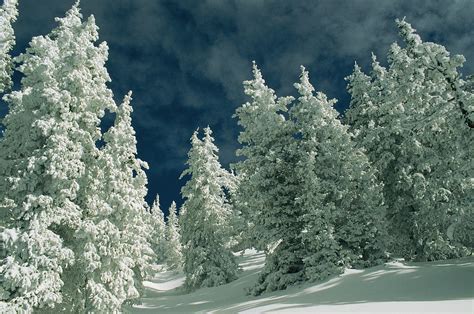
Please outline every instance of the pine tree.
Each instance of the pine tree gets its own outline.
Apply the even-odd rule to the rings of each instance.
[[[428,42],[424,43],[407,22],[397,21],[405,47],[393,43],[388,57],[389,65],[386,70],[374,58],[372,75],[368,78],[357,67],[349,79],[349,90],[352,94],[351,106],[346,115],[360,145],[366,148],[368,157],[378,169],[380,178],[384,181],[384,194],[388,207],[389,231],[391,235],[391,249],[394,254],[403,256],[408,259],[425,260],[442,259],[457,256],[462,253],[455,242],[456,226],[460,226],[472,213],[471,207],[474,188],[472,181],[474,174],[473,165],[469,161],[474,145],[471,126],[474,94],[463,86],[467,83],[460,78],[458,69],[464,61],[464,57],[457,55],[451,56],[443,46]]]
[[[299,219],[300,223],[304,226],[301,237],[305,248],[304,259],[303,257],[305,279],[312,280],[323,280],[329,277],[343,272],[343,267],[345,263],[341,247],[337,238],[334,223],[335,209],[333,204],[326,204],[321,181],[316,174],[316,169],[318,166],[316,162],[316,152],[312,151],[301,151],[301,156],[294,170],[301,179],[300,185],[301,191],[296,199],[296,206],[300,206],[302,210],[302,214]]]
[[[18,0],[4,0],[3,4],[0,8],[0,93],[7,91],[11,87],[12,83],[11,77],[13,70],[13,63],[10,53],[15,43],[14,31],[11,24],[16,20],[18,13]]]
[[[133,110],[130,105],[131,93],[125,98],[117,113],[115,124],[103,137],[105,141],[105,151],[114,163],[115,171],[110,173],[116,179],[110,178],[109,180],[112,190],[116,192],[117,197],[113,198],[113,193],[108,193],[112,197],[109,203],[112,205],[115,200],[118,204],[112,207],[117,211],[123,210],[123,215],[120,219],[122,224],[122,240],[127,246],[128,254],[133,263],[133,269],[135,273],[135,285],[141,294],[143,291],[142,280],[150,269],[150,263],[154,258],[154,254],[148,239],[150,233],[149,226],[146,222],[148,213],[148,206],[145,200],[148,190],[146,186],[148,182],[144,169],[148,169],[148,164],[137,157],[137,142],[134,130],[131,123],[131,114]]]
[[[0,194],[7,196],[2,199],[2,224],[7,228],[1,233],[6,243],[7,258],[3,260],[0,269],[2,279],[0,295],[4,306],[28,312],[34,308],[51,307],[68,299],[64,299],[62,272],[71,265],[79,262],[79,257],[74,254],[77,250],[77,233],[81,226],[82,216],[87,207],[81,188],[88,185],[87,167],[99,155],[95,143],[100,137],[99,123],[105,109],[115,108],[111,92],[104,84],[110,80],[104,66],[107,55],[107,47],[104,43],[97,47],[93,44],[97,39],[97,28],[92,17],[83,23],[76,4],[63,18],[58,19],[59,25],[50,35],[33,38],[26,53],[16,58],[20,65],[19,70],[24,76],[21,89],[5,96],[10,110],[4,120],[6,130],[0,145]]]
[[[85,188],[86,202],[89,206],[87,212],[83,213],[83,221],[77,234],[81,247],[76,254],[80,257],[73,267],[66,271],[66,275],[72,279],[74,275],[81,274],[76,280],[68,280],[65,288],[80,294],[74,299],[80,301],[75,305],[70,299],[65,304],[66,309],[96,312],[119,312],[124,301],[137,299],[143,290],[142,282],[148,270],[153,253],[147,238],[150,231],[147,224],[145,196],[147,192],[146,186],[147,180],[142,168],[148,166],[137,158],[135,133],[131,125],[131,93],[129,93],[116,111],[115,123],[103,136],[105,145],[95,162],[89,166],[90,184]]]
[[[176,203],[173,201],[169,209],[169,213],[168,220],[166,228],[166,236],[167,244],[168,248],[166,256],[166,261],[169,268],[177,270],[181,269],[183,260],[181,242],[180,229],[178,219]]]
[[[232,169],[227,178],[226,191],[227,199],[229,203],[230,209],[231,214],[229,218],[228,230],[229,236],[229,241],[228,246],[235,252],[253,248],[253,244],[251,239],[248,235],[249,223],[237,205],[238,201],[237,193],[239,185],[240,185],[239,178]]]
[[[130,120],[129,95],[117,111],[116,124],[103,136],[107,147],[99,149],[97,143],[101,138],[100,123],[106,109],[115,111],[116,105],[106,84],[110,79],[104,65],[107,58],[107,47],[105,43],[95,46],[94,42],[99,38],[93,16],[83,23],[77,2],[64,18],[58,19],[59,25],[50,35],[33,38],[26,53],[16,58],[20,65],[19,69],[24,75],[21,89],[6,96],[10,111],[4,120],[6,128],[5,135],[0,144],[0,191],[5,197],[1,204],[5,258],[0,266],[2,278],[0,292],[2,311],[27,312],[44,309],[49,312],[54,306],[58,311],[81,312],[119,312],[123,301],[137,297],[151,252],[143,232],[146,188],[146,177],[142,169],[146,164],[136,159],[136,142]]]
[[[213,141],[211,128],[205,128],[204,140],[199,140],[197,130],[191,138],[192,146],[188,154],[189,158],[187,162],[188,167],[181,176],[181,178],[190,174],[190,178],[182,189],[182,195],[185,200],[183,207],[187,209],[180,215],[184,262],[184,271],[186,275],[185,286],[188,290],[225,284],[235,279],[238,271],[238,266],[232,253],[226,245],[228,241],[228,218],[230,214],[230,210],[225,191],[228,178],[228,172],[220,166],[217,155],[218,150]]]
[[[163,212],[160,207],[159,195],[157,195],[155,199],[151,208],[150,223],[149,223],[152,229],[150,235],[150,241],[151,245],[156,257],[155,262],[158,263],[164,263],[166,258],[167,246],[166,237],[165,239],[166,226]]]
[[[343,266],[367,267],[382,262],[385,256],[385,244],[386,240],[384,218],[385,210],[382,193],[382,185],[377,182],[375,174],[370,165],[367,158],[361,149],[356,148],[347,129],[338,118],[338,113],[333,107],[335,100],[329,100],[321,91],[313,95],[314,87],[310,84],[308,72],[303,68],[300,82],[295,84],[300,96],[297,103],[290,109],[290,116],[295,124],[295,131],[299,140],[297,150],[301,155],[297,167],[301,182],[301,186],[298,205],[302,208],[304,213],[301,220],[305,227],[303,238],[308,252],[304,260],[306,276],[311,279],[324,279],[330,275],[340,273]]]
[[[265,265],[257,284],[250,292],[254,294],[286,288],[289,285],[304,279],[303,268],[303,257],[304,251],[301,240],[302,227],[299,218],[302,213],[301,208],[295,204],[298,188],[298,179],[294,171],[297,155],[294,147],[293,124],[285,118],[284,114],[287,110],[288,104],[292,101],[291,97],[277,98],[273,90],[267,87],[258,68],[254,64],[253,68],[254,80],[244,82],[245,92],[252,100],[238,108],[235,115],[239,119],[238,124],[244,128],[238,139],[243,146],[236,152],[245,159],[235,165],[239,178],[239,186],[236,196],[236,205],[250,223],[250,235],[256,247],[267,251],[267,257]]]

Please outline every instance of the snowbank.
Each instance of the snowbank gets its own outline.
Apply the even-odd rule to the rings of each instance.
[[[297,286],[286,290],[255,297],[245,295],[244,289],[253,285],[264,262],[264,256],[261,252],[247,251],[238,261],[243,269],[238,280],[220,287],[201,289],[186,295],[178,288],[184,282],[183,274],[169,273],[160,273],[150,282],[145,282],[148,291],[139,306],[124,309],[126,313],[303,313],[352,313],[356,312],[395,313],[474,313],[474,257],[448,261],[425,263],[405,263],[398,261],[365,270],[348,270],[341,276],[322,282]]]

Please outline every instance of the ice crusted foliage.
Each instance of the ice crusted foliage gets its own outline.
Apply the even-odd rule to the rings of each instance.
[[[235,166],[239,176],[235,203],[250,223],[248,231],[256,246],[267,251],[266,263],[256,285],[249,293],[257,295],[263,292],[283,289],[292,284],[306,280],[321,280],[342,272],[343,267],[369,267],[383,262],[386,258],[385,246],[386,242],[385,208],[382,191],[382,186],[362,149],[356,147],[347,128],[339,121],[337,111],[333,108],[334,100],[330,100],[322,93],[315,94],[307,73],[303,68],[300,82],[295,85],[300,95],[296,103],[292,104],[288,117],[284,117],[292,98],[277,98],[273,90],[266,86],[259,70],[254,64],[254,80],[244,82],[245,91],[252,101],[237,109],[236,115],[243,130],[238,138],[243,147],[237,152],[246,158]]]
[[[192,146],[188,154],[187,168],[180,177],[191,176],[182,189],[182,195],[185,200],[183,207],[187,210],[181,212],[180,219],[184,261],[184,271],[186,275],[185,286],[188,290],[225,284],[235,279],[238,271],[238,266],[231,251],[226,245],[229,241],[228,236],[228,219],[231,214],[231,209],[226,197],[225,190],[229,183],[229,173],[221,167],[217,155],[218,150],[213,141],[211,128],[207,127],[204,131],[204,140],[199,140],[197,130],[191,137]]]
[[[15,43],[14,31],[11,24],[16,20],[18,13],[17,6],[19,1],[15,0],[4,0],[3,4],[0,8],[0,93],[4,92],[10,88],[12,84],[11,76],[13,71],[13,62],[10,53]]]
[[[406,21],[397,21],[404,47],[393,43],[388,56],[388,69],[381,66],[374,57],[371,76],[364,75],[358,66],[349,78],[349,90],[352,95],[351,107],[346,114],[346,118],[356,136],[357,143],[366,149],[369,158],[378,170],[379,178],[384,181],[384,195],[388,207],[387,212],[391,242],[391,252],[409,259],[428,260],[451,258],[465,253],[458,242],[473,242],[466,229],[473,219],[474,165],[471,161],[474,147],[474,138],[471,126],[474,99],[474,95],[466,82],[460,78],[459,68],[465,59],[459,55],[451,56],[443,46],[428,42],[424,43]]]
[[[3,259],[0,266],[0,312],[64,311],[69,312],[119,312],[121,304],[126,299],[138,297],[136,286],[141,284],[140,275],[147,263],[146,246],[141,230],[146,178],[141,168],[142,163],[134,158],[136,151],[133,131],[129,125],[130,115],[129,98],[118,110],[116,124],[104,138],[108,146],[103,150],[98,149],[96,143],[101,138],[100,123],[106,109],[115,111],[116,107],[111,92],[106,85],[110,78],[104,66],[107,56],[107,44],[93,45],[98,38],[97,27],[92,16],[83,22],[77,3],[63,18],[57,19],[59,26],[48,35],[33,38],[27,51],[16,59],[23,76],[21,90],[5,95],[10,110],[4,120],[6,130],[0,145],[0,195],[5,196],[1,201],[2,255]]]
[[[135,133],[131,124],[131,92],[124,99],[123,103],[117,108],[115,123],[103,136],[106,145],[100,152],[97,162],[90,172],[92,184],[87,185],[86,201],[90,210],[83,214],[83,222],[77,238],[82,242],[81,261],[84,265],[77,263],[71,268],[71,272],[81,274],[81,278],[76,283],[68,280],[67,285],[74,287],[81,284],[84,286],[84,296],[85,302],[83,310],[93,312],[120,312],[121,306],[126,300],[131,300],[139,298],[142,288],[142,282],[149,268],[153,253],[147,237],[151,231],[147,222],[148,211],[145,201],[147,179],[143,169],[148,165],[137,158]]]
[[[160,207],[159,195],[157,195],[155,199],[151,208],[149,218],[150,220],[149,225],[151,226],[150,239],[151,246],[155,254],[155,263],[162,263],[166,260],[166,255],[167,245],[165,236],[166,224],[165,226],[164,214]]]
[[[180,270],[182,268],[183,258],[182,253],[181,240],[180,229],[178,219],[176,203],[173,201],[169,209],[169,214],[166,229],[166,239],[168,248],[166,254],[166,260],[167,264],[170,269]]]
[[[302,68],[301,81],[295,85],[300,95],[297,102],[290,110],[290,117],[294,121],[299,140],[297,150],[300,154],[296,170],[301,180],[297,204],[303,212],[300,221],[305,227],[302,237],[307,251],[304,259],[306,276],[310,279],[324,279],[331,275],[342,272],[342,266],[355,267],[367,267],[383,262],[385,255],[386,227],[384,221],[385,208],[382,193],[382,185],[378,183],[375,174],[362,150],[355,147],[350,134],[338,118],[338,113],[333,107],[335,100],[330,100],[322,93],[313,93],[314,89],[309,80],[308,72]]]
[[[244,82],[245,93],[250,97],[251,101],[238,108],[235,115],[238,119],[238,123],[243,129],[238,139],[243,146],[236,153],[246,159],[235,165],[239,178],[239,185],[236,195],[236,205],[249,223],[249,233],[257,248],[266,250],[269,254],[264,268],[257,284],[249,293],[258,294],[267,291],[282,289],[291,284],[303,280],[303,248],[301,240],[301,233],[303,229],[299,219],[302,214],[301,207],[294,204],[299,187],[294,168],[296,163],[297,153],[294,146],[293,125],[283,114],[287,111],[287,105],[292,101],[291,97],[277,98],[273,90],[267,87],[259,69],[254,64],[253,68],[254,80]],[[273,246],[273,250],[268,249]]]
[[[110,79],[103,65],[108,54],[105,43],[96,48],[93,43],[97,38],[96,26],[92,17],[83,24],[76,5],[67,13],[66,17],[58,20],[60,25],[48,36],[34,37],[26,53],[16,58],[20,65],[19,70],[24,74],[21,90],[5,95],[10,109],[3,122],[6,128],[0,150],[0,194],[6,196],[1,200],[2,212],[3,238],[8,238],[6,245],[7,258],[3,259],[0,269],[2,279],[0,293],[3,305],[15,311],[31,312],[33,308],[52,306],[66,300],[61,276],[65,268],[78,261],[73,254],[77,252],[76,233],[80,228],[85,198],[80,188],[88,183],[87,165],[99,155],[94,143],[100,136],[98,125],[105,109],[115,107],[111,93],[104,84]]]

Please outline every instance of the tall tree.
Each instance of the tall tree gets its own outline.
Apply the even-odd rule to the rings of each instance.
[[[425,260],[450,258],[463,252],[455,245],[455,241],[448,231],[472,214],[472,197],[474,190],[472,179],[474,175],[473,165],[468,161],[473,152],[474,139],[470,122],[472,115],[470,106],[474,97],[460,77],[458,69],[464,61],[464,57],[457,55],[453,56],[441,45],[422,41],[413,28],[406,21],[397,21],[404,47],[393,43],[388,57],[389,65],[387,70],[374,59],[372,75],[368,77],[357,67],[349,78],[349,90],[352,94],[351,106],[346,115],[347,119],[356,135],[357,142],[366,149],[369,158],[379,170],[380,179],[384,181],[384,193],[388,208],[389,230],[392,239],[391,248],[392,252],[410,259]]]
[[[149,267],[153,252],[147,238],[151,231],[147,222],[147,206],[144,199],[147,192],[146,186],[147,180],[142,168],[148,166],[136,157],[136,144],[135,133],[131,124],[131,93],[129,93],[116,111],[115,123],[103,136],[105,145],[95,162],[89,165],[89,183],[84,189],[86,201],[89,206],[83,214],[83,220],[77,237],[80,242],[80,248],[77,253],[78,261],[65,274],[71,279],[76,274],[80,275],[76,280],[68,280],[66,287],[80,295],[72,300],[80,300],[77,305],[68,300],[64,305],[72,310],[119,312],[124,301],[137,299],[143,289],[142,282]]]
[[[277,98],[273,90],[267,87],[259,69],[254,63],[253,70],[254,80],[244,82],[245,93],[252,99],[237,109],[235,116],[239,119],[238,123],[243,129],[238,139],[242,146],[236,153],[245,158],[235,166],[239,178],[239,187],[236,195],[238,207],[250,223],[250,233],[256,247],[268,251],[266,262],[256,286],[252,289],[251,293],[258,294],[267,291],[282,289],[291,284],[304,279],[303,268],[303,257],[304,251],[301,240],[302,226],[299,219],[302,213],[300,207],[295,204],[298,187],[297,177],[293,171],[297,156],[294,147],[293,124],[285,118],[284,114],[292,97]]]
[[[11,24],[16,20],[18,13],[18,0],[4,0],[3,4],[0,8],[0,93],[7,91],[11,87],[12,83],[11,77],[13,70],[13,62],[10,53],[15,43],[15,38],[14,31]]]
[[[385,207],[381,190],[382,186],[377,180],[375,173],[363,151],[355,146],[347,129],[338,118],[338,113],[333,107],[335,100],[329,100],[321,91],[313,95],[314,87],[310,84],[308,72],[302,67],[301,81],[295,85],[300,95],[297,102],[290,110],[290,116],[295,124],[295,133],[299,139],[296,149],[299,153],[298,163],[295,167],[300,177],[301,186],[297,200],[304,213],[301,220],[305,227],[303,238],[307,252],[304,260],[306,276],[311,279],[324,279],[330,275],[342,272],[342,266],[353,266],[366,267],[382,262],[385,256],[386,227],[384,223]]]
[[[169,209],[169,214],[166,229],[166,237],[168,249],[166,253],[166,258],[167,264],[170,269],[181,269],[183,261],[182,253],[181,240],[180,229],[178,219],[176,203],[173,201]]]
[[[228,218],[231,214],[225,191],[229,173],[221,167],[217,155],[218,150],[213,141],[211,128],[207,127],[204,131],[204,140],[199,140],[197,130],[191,137],[192,146],[188,154],[187,168],[180,177],[191,175],[182,190],[182,195],[185,200],[184,205],[186,211],[180,215],[184,262],[184,271],[186,275],[185,285],[188,290],[225,284],[235,279],[238,271],[238,266],[231,251],[226,245],[228,241]]]
[[[141,169],[142,163],[133,158],[136,152],[133,130],[128,129],[130,110],[127,99],[118,111],[116,124],[104,138],[108,145],[104,150],[99,149],[97,143],[101,139],[100,122],[106,110],[116,111],[111,91],[106,85],[110,78],[104,65],[107,59],[107,47],[105,43],[94,45],[98,38],[97,27],[92,16],[83,23],[77,2],[64,18],[57,19],[60,25],[48,35],[33,38],[26,53],[16,58],[23,76],[21,89],[5,96],[10,110],[4,120],[6,131],[0,145],[0,194],[7,196],[1,200],[2,238],[5,244],[6,257],[0,265],[1,282],[0,293],[2,311],[30,312],[34,310],[57,307],[57,311],[99,312],[103,311],[118,312],[123,301],[138,296],[135,286],[142,285],[139,276],[146,264],[146,244],[140,231],[144,201],[146,177]]]

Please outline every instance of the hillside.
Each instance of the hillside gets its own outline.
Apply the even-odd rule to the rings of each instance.
[[[347,270],[343,275],[321,283],[307,284],[293,287],[284,291],[265,294],[259,298],[245,295],[244,288],[253,285],[264,261],[264,256],[261,252],[247,251],[238,259],[243,270],[238,280],[220,287],[202,289],[189,294],[183,294],[179,288],[184,280],[183,275],[167,272],[158,274],[153,280],[145,283],[147,290],[141,305],[125,309],[126,313],[298,313],[351,313],[355,312],[412,313],[474,313],[474,257],[440,262],[416,263],[392,262],[385,265],[363,270]]]

